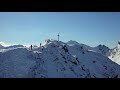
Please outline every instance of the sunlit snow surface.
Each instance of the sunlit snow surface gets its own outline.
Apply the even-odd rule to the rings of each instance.
[[[119,78],[120,76],[120,66],[108,58],[107,57],[106,55],[103,55],[92,48],[83,44],[78,45],[80,44],[73,43],[73,44],[61,42],[62,41],[50,40],[49,39],[40,47],[33,47],[33,50],[29,50],[31,49],[23,46],[15,46],[7,48],[1,48],[0,51],[0,77],[3,78],[47,78]]]
[[[110,56],[109,57],[111,60],[119,64],[120,66],[120,44],[118,42],[118,44],[112,51]],[[119,42],[120,42],[120,41],[119,40]]]

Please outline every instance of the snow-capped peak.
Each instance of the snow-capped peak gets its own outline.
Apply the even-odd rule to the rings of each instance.
[[[66,43],[69,45],[81,45],[76,41],[71,40]]]
[[[0,43],[0,49],[3,49],[4,47],[4,45],[3,47]]]
[[[41,45],[44,46],[53,42],[57,42],[57,40],[50,39],[46,39],[44,43]]]
[[[45,46],[53,45],[53,44],[57,46],[60,45],[62,45],[67,44],[61,41],[59,41],[52,39],[48,39],[46,40],[45,41],[42,45],[42,46],[47,47]]]
[[[100,49],[98,50],[105,49],[109,49],[107,46],[103,45],[99,44],[101,45],[99,45],[96,47]]]
[[[101,44],[94,48],[95,51],[102,54],[102,55],[109,56],[110,54],[110,48],[106,47],[108,46],[102,45]]]
[[[119,40],[116,47],[113,49],[112,50],[111,55],[109,57],[110,59],[119,64],[120,64],[120,40]]]

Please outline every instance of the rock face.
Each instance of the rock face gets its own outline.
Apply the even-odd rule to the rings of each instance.
[[[93,48],[93,50],[103,55],[108,56],[110,55],[111,51],[111,49],[104,45],[100,45],[102,44],[98,45],[97,47]]]
[[[75,45],[77,44],[72,45],[59,41],[59,42],[55,40],[46,40],[46,41],[42,47],[37,47],[32,50],[29,50],[29,49],[25,47],[21,47],[6,49],[4,49],[0,51],[0,77],[5,78],[11,77],[14,78],[18,77],[19,78],[63,78],[119,78],[120,76],[120,66],[112,61],[104,55],[101,54],[93,51],[91,49],[91,51],[84,47],[84,45]]]

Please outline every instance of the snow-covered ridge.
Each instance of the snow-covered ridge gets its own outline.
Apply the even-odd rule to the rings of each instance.
[[[0,43],[0,49],[3,49],[4,47],[4,45],[3,47]]]
[[[66,43],[70,46],[74,45],[83,47],[89,50],[92,50],[94,48],[87,45],[79,43],[76,41],[71,40]]]
[[[104,55],[100,54],[101,53],[94,52],[91,50],[89,50],[82,45],[70,45],[67,43],[60,41],[47,39],[45,42],[41,47],[37,47],[32,49],[20,46],[19,47],[3,49],[7,51],[1,51],[0,54],[0,77],[4,78],[8,77],[12,78],[11,77],[15,78],[16,77],[22,78],[26,77],[31,78],[119,78],[120,76],[120,66],[112,61]]]
[[[78,42],[71,40],[66,43],[70,46],[74,46],[72,45],[76,46],[80,46],[89,51],[91,51],[102,54],[102,55],[109,56],[111,51],[111,49],[104,45],[101,45],[101,44],[95,47],[91,47],[87,45],[78,43]]]
[[[79,45],[81,44],[75,41],[71,40],[66,43],[69,45]]]
[[[103,54],[101,55],[109,56],[111,52],[111,49],[108,47],[104,45],[100,45],[102,44],[98,45],[98,46],[93,48],[93,50],[95,50],[97,52]]]

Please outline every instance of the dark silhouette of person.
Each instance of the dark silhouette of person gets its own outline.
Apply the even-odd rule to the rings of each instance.
[[[41,47],[41,42],[40,44],[40,49]]]
[[[42,52],[44,48],[44,47],[43,45],[42,48]]]
[[[32,44],[31,46],[31,51],[32,49]]]

